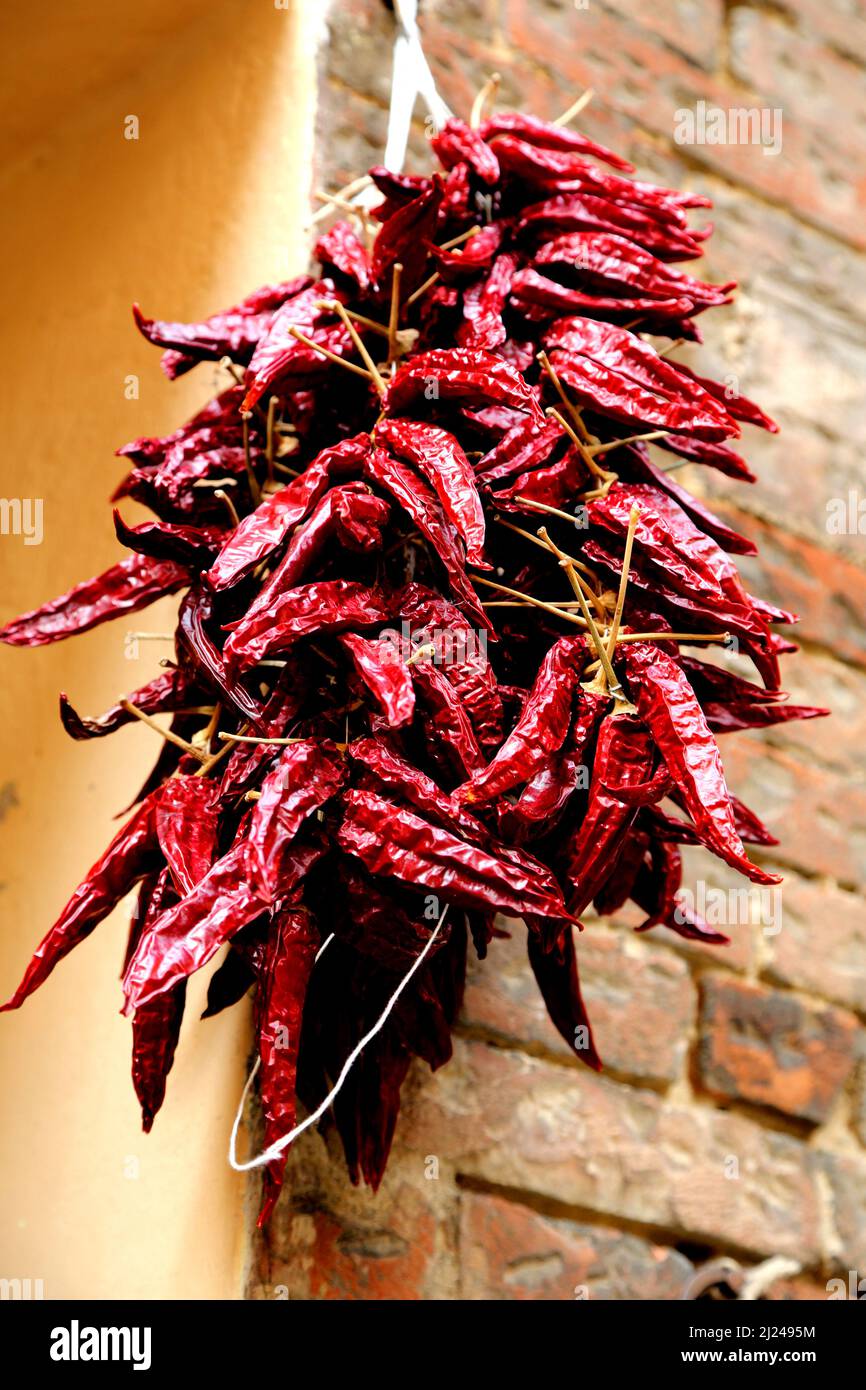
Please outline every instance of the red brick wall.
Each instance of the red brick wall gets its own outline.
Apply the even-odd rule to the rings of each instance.
[[[728,949],[693,948],[659,931],[637,938],[626,920],[589,919],[578,951],[605,1071],[601,1078],[578,1066],[547,1020],[516,934],[472,969],[454,1060],[433,1078],[420,1066],[410,1078],[390,1171],[378,1196],[352,1189],[319,1137],[307,1136],[292,1158],[292,1185],[267,1238],[256,1243],[252,1297],[454,1299],[677,1298],[695,1263],[723,1253],[749,1264],[779,1253],[801,1264],[800,1278],[772,1290],[775,1297],[825,1297],[830,1274],[866,1271],[866,1097],[862,1064],[866,994],[866,790],[866,593],[862,534],[828,534],[827,503],[860,487],[858,426],[866,364],[862,235],[866,176],[866,17],[861,6],[841,0],[775,0],[774,4],[695,0],[431,0],[421,8],[426,48],[449,105],[464,116],[484,76],[502,73],[501,103],[552,118],[589,85],[598,94],[580,123],[586,131],[631,157],[645,176],[706,191],[715,199],[717,229],[700,274],[741,283],[736,305],[710,318],[701,370],[735,376],[781,423],[781,437],[751,435],[749,457],[761,479],[752,489],[688,468],[680,476],[761,546],[761,559],[742,564],[750,588],[801,613],[802,655],[788,660],[785,679],[795,701],[831,705],[836,718],[728,740],[724,749],[733,787],[782,840],[768,861],[786,873],[778,932],[740,920]],[[323,59],[317,183],[335,188],[381,158],[390,81],[391,18],[378,0],[336,0]],[[702,100],[715,106],[781,108],[783,151],[768,157],[755,146],[676,145],[674,112]],[[689,867],[709,891],[734,885],[734,878],[702,855]],[[409,167],[427,167],[420,120]]]

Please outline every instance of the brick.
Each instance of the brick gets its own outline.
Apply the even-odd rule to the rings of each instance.
[[[806,990],[861,1012],[866,1012],[866,915],[862,897],[825,884],[804,880],[792,875],[786,883],[784,891],[784,922],[782,932],[766,941],[768,957],[764,972],[768,981]]]
[[[571,7],[552,2],[529,5],[526,0],[510,0],[506,7],[506,41],[517,55],[517,65],[533,61],[572,90],[588,86],[602,87],[622,129],[616,141],[621,148],[636,125],[669,142],[673,142],[677,110],[694,107],[699,100],[723,109],[774,106],[765,90],[749,88],[701,71],[647,31],[591,7],[582,31]],[[861,153],[850,145],[844,160],[835,140],[827,138],[827,121],[817,121],[813,112],[784,110],[783,147],[777,156],[765,156],[757,145],[689,145],[690,160],[712,172],[796,209],[802,217],[849,239],[854,245],[862,245]]]
[[[589,1073],[474,1043],[458,1042],[453,1062],[432,1077],[406,1115],[402,1141],[416,1152],[437,1153],[460,1173],[499,1187],[517,1189],[589,1212],[763,1255],[780,1253],[811,1261],[818,1250],[818,1216],[811,1156],[806,1147],[786,1134],[768,1131],[740,1116],[682,1104],[667,1103],[654,1093],[617,1084]]]
[[[721,742],[729,787],[758,814],[772,833],[780,840],[779,846],[754,856],[813,875],[830,877],[849,888],[862,883],[866,866],[866,792],[845,773],[824,767],[768,743],[751,734],[738,734]]]
[[[679,1299],[694,1267],[679,1252],[626,1233],[544,1216],[525,1206],[494,1196],[465,1192],[461,1196],[460,1235],[461,1297],[470,1301],[597,1299],[614,1300]]]
[[[854,1067],[862,1034],[855,1016],[832,1007],[810,1008],[793,995],[718,976],[706,976],[702,981],[698,1063],[702,1087],[716,1096],[740,1100],[767,1107],[816,1124],[827,1120]]]
[[[704,69],[711,70],[717,66],[720,51],[724,38],[724,4],[718,0],[673,0],[664,7],[646,3],[635,6],[632,0],[601,0],[601,10],[613,12],[619,20],[651,33],[676,52]]]
[[[582,991],[592,1025],[595,1042],[608,1070],[657,1083],[670,1082],[681,1072],[695,1005],[695,992],[685,963],[672,953],[621,933],[603,932],[588,926],[577,942]],[[487,960],[471,967],[463,1008],[463,1021],[471,1028],[481,1029],[500,1040],[542,1048],[556,1056],[573,1059],[575,1054],[551,1024],[531,970],[526,961],[524,927],[514,923],[510,940],[493,941]]]
[[[822,0],[777,0],[780,9],[794,21],[806,35],[825,43],[842,54],[866,62],[866,14],[857,0],[843,0],[843,3],[827,4]]]
[[[836,1271],[854,1271],[859,1279],[866,1279],[866,1160],[860,1157],[822,1152],[816,1155],[823,1195],[827,1208],[825,1226],[825,1258],[830,1268]]]
[[[737,563],[749,591],[798,614],[801,620],[791,636],[831,649],[844,659],[862,666],[866,663],[866,574],[862,567],[803,538],[787,534],[776,526],[755,517],[739,516],[735,508],[722,506],[718,509],[734,526],[745,527],[760,551],[757,558],[738,557]],[[782,667],[787,670],[791,663],[787,660]]]
[[[406,1152],[396,1145],[384,1180],[377,1194],[364,1187],[351,1187],[337,1142],[326,1147],[317,1135],[305,1135],[293,1148],[284,1192],[267,1231],[255,1233],[248,1296],[259,1299],[370,1300],[404,1299],[412,1301],[456,1296],[453,1254],[447,1235],[456,1219],[456,1193],[449,1177],[428,1178],[423,1154]]]
[[[866,98],[859,64],[826,49],[817,61],[813,36],[799,33],[784,16],[748,5],[737,5],[731,10],[729,20],[729,61],[734,77],[767,100],[784,108],[786,122],[790,117],[822,139],[822,164],[826,162],[827,192],[832,197],[834,184],[846,182],[850,175],[851,127],[862,129],[866,120]],[[844,109],[847,118],[840,122],[839,115]]]

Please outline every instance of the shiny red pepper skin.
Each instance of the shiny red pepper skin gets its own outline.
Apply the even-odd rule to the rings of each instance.
[[[296,1120],[296,1076],[305,993],[320,942],[320,933],[307,909],[284,905],[274,912],[262,966],[261,993],[256,1012],[259,1057],[261,1062],[260,1092],[264,1117],[265,1147],[270,1146],[293,1128]],[[280,1192],[287,1154],[268,1165],[265,1175],[263,1199],[258,1221],[260,1227],[267,1223]]]
[[[431,139],[431,145],[444,168],[449,170],[459,163],[466,163],[481,181],[489,186],[495,185],[500,180],[500,168],[493,149],[486,140],[486,134],[472,129],[462,121],[451,117]]]
[[[129,695],[126,699],[144,713],[151,714],[176,711],[186,705],[195,705],[201,701],[201,688],[188,673],[172,667]],[[136,717],[120,704],[113,705],[99,718],[84,718],[74,709],[65,693],[60,693],[60,715],[65,731],[76,741],[102,737],[134,721]]]
[[[357,672],[391,727],[397,728],[412,721],[415,709],[415,695],[411,672],[401,656],[387,640],[366,638],[356,633],[341,634],[338,640],[348,653]]]
[[[501,358],[477,349],[432,350],[418,355],[400,367],[387,389],[384,401],[388,414],[402,414],[420,397],[427,400],[463,399],[479,405],[489,402],[499,402],[526,411],[541,424],[542,417],[535,397],[519,373]]]
[[[190,893],[207,873],[217,853],[219,823],[215,783],[193,775],[178,775],[167,782],[158,794],[155,813],[157,837],[170,872],[175,891],[180,896]]]
[[[298,586],[283,593],[277,598],[269,611],[250,621],[242,620],[235,624],[224,646],[225,660],[232,671],[243,672],[274,652],[286,651],[292,644],[305,637],[324,632],[339,632],[354,625],[367,626],[383,623],[391,614],[383,594],[356,581],[342,580],[327,580]]]
[[[154,560],[148,557],[132,554],[98,576],[76,586],[66,594],[18,617],[0,629],[0,640],[10,646],[41,646],[83,632],[121,615],[139,611],[159,598],[175,593],[190,582],[190,569],[172,560]]]
[[[757,883],[772,885],[780,881],[778,876],[762,870],[747,859],[738,832],[717,746],[686,676],[677,662],[659,649],[642,643],[631,643],[626,647],[625,664],[632,695],[639,711],[649,728],[703,843],[721,858]]]
[[[552,1021],[563,1038],[575,1052],[577,1056],[594,1070],[602,1071],[602,1063],[595,1046],[587,1012],[582,997],[578,978],[577,961],[572,928],[567,925],[556,939],[552,949],[545,951],[536,933],[528,932],[527,941],[530,964]]]
[[[658,355],[652,347],[627,329],[574,316],[561,319],[545,334],[545,343],[561,377],[572,387],[581,402],[623,421],[637,420],[656,428],[684,431],[697,438],[715,442],[739,433],[739,427],[718,402],[697,384],[681,376],[672,365]]]
[[[577,917],[592,901],[614,869],[616,854],[631,829],[638,812],[637,806],[630,805],[617,794],[632,785],[643,785],[651,778],[657,757],[653,741],[648,731],[638,719],[626,714],[610,714],[602,721],[596,746],[586,814],[578,832],[567,847],[564,872],[574,890],[568,906]]]
[[[137,1011],[132,1023],[132,1081],[142,1112],[142,1127],[145,1134],[149,1132],[165,1097],[167,1078],[174,1061],[186,1000],[186,981],[182,981],[174,988]],[[165,868],[160,874],[142,884],[136,913],[133,919],[128,950],[130,954],[143,933],[157,916],[174,901],[169,872]]]
[[[549,649],[515,726],[491,762],[459,789],[458,796],[464,803],[483,804],[499,799],[517,785],[529,782],[549,757],[561,748],[569,728],[573,694],[585,662],[586,644],[582,637],[560,639]]]
[[[328,802],[341,789],[346,777],[344,762],[336,746],[328,740],[298,740],[283,749],[276,764],[262,782],[260,798],[255,802],[244,847],[244,866],[247,883],[265,902],[276,902],[287,893],[292,879],[291,864],[294,840],[306,818]]]
[[[240,875],[244,864],[244,844],[242,838],[214,865],[193,891],[160,915],[143,935],[126,969],[124,977],[125,1014],[141,1008],[202,967],[233,934],[264,911],[266,904]]]
[[[150,342],[171,350],[190,365],[200,360],[216,360],[227,355],[238,361],[246,361],[282,304],[295,297],[310,284],[309,276],[304,276],[279,284],[260,288],[237,306],[211,316],[203,322],[190,324],[160,321],[146,318],[137,304],[133,306],[134,319],[139,330]],[[167,375],[173,377],[180,374],[180,365],[173,357]]]
[[[368,435],[356,435],[329,449],[322,450],[301,475],[282,490],[264,499],[256,510],[244,519],[228,539],[207,575],[208,582],[214,590],[220,591],[235,584],[276,549],[325,494],[333,478],[359,472],[363,461],[371,448]]]
[[[677,319],[689,315],[695,308],[695,302],[686,296],[661,298],[650,296],[600,296],[562,285],[531,267],[515,274],[511,283],[511,298],[516,307],[530,318],[540,322],[569,315],[582,314],[604,320],[622,320],[628,321],[648,315]]]
[[[511,252],[504,252],[496,258],[487,276],[467,288],[462,297],[463,321],[455,337],[459,346],[470,349],[494,350],[506,341],[507,331],[503,315],[520,262],[519,256]]]
[[[515,136],[540,149],[569,152],[598,159],[621,171],[633,172],[633,165],[627,160],[612,151],[569,128],[544,121],[530,114],[502,112],[492,116],[481,124],[479,134],[487,142],[495,141],[496,137],[507,134]]]
[[[493,908],[519,915],[526,913],[566,920],[569,916],[563,900],[540,888],[537,879],[519,871],[515,865],[473,845],[370,792],[355,790],[345,794],[343,817],[336,834],[337,842],[346,852],[359,858],[371,874],[397,878],[441,892],[445,901],[470,907]]]
[[[661,299],[686,298],[696,305],[717,305],[729,302],[729,292],[736,287],[733,283],[717,286],[700,281],[670,266],[618,234],[580,231],[562,235],[544,244],[536,253],[533,260],[533,266],[567,266],[581,277],[588,276],[594,281],[607,282],[619,288],[627,287],[645,296]],[[712,395],[726,404],[726,399],[712,382],[712,391],[702,378],[699,382]],[[692,373],[687,373],[694,380],[700,380]]]
[[[155,810],[159,792],[154,792],[141,803],[76,890],[57,921],[39,945],[18,988],[10,999],[0,1007],[0,1012],[18,1008],[30,994],[44,982],[57,964],[95,929],[140,879],[160,868],[162,862],[157,840]]]
[[[552,196],[525,208],[517,227],[517,234],[523,239],[528,237],[541,239],[554,233],[567,234],[582,231],[609,233],[620,236],[665,262],[688,260],[701,256],[703,235],[693,230],[670,224],[665,225],[644,210],[626,205],[589,191],[583,191]]]
[[[407,419],[392,418],[383,420],[376,426],[376,440],[391,452],[415,465],[433,487],[447,515],[458,531],[466,545],[466,555],[468,563],[485,565],[484,555],[485,521],[473,471],[458,441],[447,431],[436,426]]]

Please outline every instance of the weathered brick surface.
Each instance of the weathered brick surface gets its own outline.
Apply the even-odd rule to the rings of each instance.
[[[577,1222],[546,1217],[521,1204],[485,1194],[465,1192],[461,1195],[460,1230],[461,1297],[472,1300],[678,1299],[694,1268],[681,1253],[631,1235],[626,1235]]]
[[[413,1150],[439,1155],[459,1171],[488,1184],[518,1189],[588,1212],[613,1215],[626,1222],[764,1255],[778,1253],[816,1258],[819,1251],[818,1200],[810,1153],[800,1142],[736,1115],[664,1100],[649,1090],[615,1083],[584,1069],[577,1071],[475,1042],[458,1045],[454,1059],[421,1088],[403,1124],[403,1139]]]
[[[411,1072],[391,1165],[378,1195],[350,1188],[334,1150],[306,1135],[292,1157],[287,1195],[267,1236],[255,1241],[252,1297],[466,1299],[677,1298],[692,1267],[676,1246],[738,1255],[746,1264],[781,1252],[799,1261],[803,1272],[770,1288],[773,1300],[825,1298],[828,1277],[866,1271],[866,1067],[859,1059],[866,994],[866,568],[855,506],[862,500],[863,379],[866,374],[866,279],[863,268],[866,185],[866,12],[851,0],[668,0],[590,0],[425,0],[420,9],[426,48],[446,101],[463,115],[489,72],[501,72],[500,102],[552,117],[590,85],[597,96],[580,120],[588,134],[629,154],[644,177],[709,193],[717,229],[697,272],[710,280],[739,280],[735,304],[704,321],[707,343],[675,354],[708,375],[731,377],[779,421],[779,437],[748,429],[740,446],[760,478],[752,488],[691,466],[677,477],[761,547],[760,559],[740,562],[747,588],[801,614],[799,657],[785,660],[783,680],[794,702],[831,706],[834,718],[723,739],[724,762],[733,786],[782,842],[755,857],[785,871],[786,887],[769,923],[735,892],[744,882],[701,849],[684,853],[687,886],[719,904],[730,947],[704,948],[660,929],[636,939],[639,914],[627,908],[609,922],[587,914],[578,947],[584,989],[608,1075],[599,1078],[580,1065],[548,1021],[523,956],[522,927],[471,969],[454,1061],[432,1078],[423,1066]],[[343,0],[332,6],[322,59],[315,185],[335,188],[381,158],[387,122],[393,21],[378,0]],[[677,145],[675,114],[701,100],[720,107],[780,107],[782,152],[768,157],[753,145]],[[423,115],[418,108],[406,167],[428,167]],[[849,525],[840,532],[828,528],[828,504],[854,493]]]
[[[682,1073],[695,1006],[695,990],[685,963],[671,953],[624,933],[585,932],[578,935],[577,948],[582,991],[591,1018],[596,1045],[608,1069],[649,1082],[668,1083]],[[514,923],[510,940],[492,942],[487,960],[471,967],[462,1016],[466,1025],[496,1039],[538,1048],[579,1065],[572,1050],[550,1022],[531,970],[526,962],[525,928]]]
[[[786,881],[784,893],[784,927],[779,934],[767,941],[768,958],[764,973],[769,981],[812,992],[816,995],[848,1006],[862,1013],[866,1011],[866,917],[861,896],[817,882],[804,880],[792,875]]]
[[[790,1116],[817,1123],[827,1120],[855,1063],[862,1034],[855,1016],[833,1007],[808,1008],[797,996],[712,975],[702,982],[699,1058],[700,1085],[713,1094],[772,1108]]]

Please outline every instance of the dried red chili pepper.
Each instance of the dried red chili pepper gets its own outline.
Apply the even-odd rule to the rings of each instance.
[[[586,646],[583,638],[564,637],[558,640],[547,652],[515,726],[491,762],[459,789],[459,799],[476,804],[489,803],[520,784],[529,782],[549,756],[562,746],[570,721],[573,694],[585,663]]]
[[[0,640],[11,646],[41,646],[85,631],[121,615],[137,612],[158,599],[176,592],[190,582],[190,569],[172,560],[157,560],[133,554],[123,559],[95,578],[79,584],[62,596],[18,617],[0,629]]]
[[[385,639],[369,639],[357,634],[340,635],[339,641],[348,653],[361,680],[371,693],[390,726],[396,728],[411,722],[415,709],[415,696],[411,672],[392,643]]]
[[[536,879],[519,871],[512,861],[504,861],[370,792],[355,790],[345,793],[343,817],[335,836],[341,848],[360,859],[371,873],[421,885],[442,893],[446,901],[481,908],[490,907],[520,915],[527,913],[564,920],[570,917],[563,900],[538,888]]]
[[[173,666],[128,696],[125,704],[115,704],[96,719],[80,717],[63,692],[59,697],[61,722],[72,739],[79,740],[102,737],[134,721],[136,716],[128,709],[129,703],[148,715],[178,710],[184,706],[197,703],[201,697],[201,689],[189,674]]]
[[[500,179],[499,165],[493,150],[486,141],[486,134],[472,129],[464,121],[451,117],[431,139],[431,145],[444,168],[449,170],[461,162],[467,164],[482,182],[490,186],[495,185]]]
[[[46,980],[54,968],[71,950],[88,936],[141,878],[162,867],[156,833],[155,809],[159,793],[155,792],[145,799],[115,836],[106,850],[93,866],[37,949],[18,988],[10,999],[0,1007],[0,1012],[18,1008],[30,994]]]
[[[690,260],[703,254],[701,243],[702,234],[692,229],[687,230],[679,226],[661,223],[642,210],[582,189],[581,192],[556,195],[525,208],[518,226],[518,233],[529,233],[542,236],[552,232],[596,231],[613,233],[624,237],[662,260],[671,261]]]
[[[510,252],[504,252],[496,258],[487,276],[468,287],[463,293],[462,310],[464,320],[457,332],[456,341],[461,348],[490,350],[498,349],[508,337],[503,314],[520,262],[519,256]]]
[[[436,349],[420,354],[401,365],[388,387],[384,400],[386,411],[391,414],[402,414],[421,397],[428,401],[459,399],[478,405],[488,402],[499,402],[526,411],[540,422],[542,417],[534,394],[518,372],[501,358],[477,349],[457,348],[453,349]]]
[[[627,803],[620,793],[634,785],[643,785],[651,778],[657,756],[653,739],[644,725],[632,715],[614,712],[602,720],[596,744],[586,813],[579,830],[565,849],[565,874],[574,890],[568,906],[578,917],[592,901],[614,869],[616,855],[636,818],[638,808]]]
[[[244,879],[245,845],[241,837],[226,855],[216,861],[207,874],[190,893],[160,915],[143,935],[126,969],[124,977],[125,1014],[139,1009],[205,965],[228,938],[264,911],[266,904]]]
[[[756,866],[747,859],[738,832],[717,746],[686,676],[679,664],[661,650],[642,643],[629,643],[626,649],[624,660],[632,694],[640,714],[647,724],[703,843],[721,858],[757,883],[776,884],[780,878]]]
[[[233,625],[223,650],[229,669],[241,673],[274,652],[283,651],[302,638],[321,632],[340,632],[355,625],[364,626],[385,622],[390,615],[386,600],[381,593],[356,581],[337,579],[304,584],[282,593],[268,612],[262,613],[252,621],[240,620]]]
[[[165,1097],[167,1078],[173,1064],[186,1002],[186,981],[182,982],[137,1012],[132,1023],[132,1081],[142,1112],[142,1127],[145,1133],[149,1132]],[[169,872],[167,868],[142,884],[130,934],[128,955],[133,951],[141,935],[158,915],[175,900]]]
[[[212,315],[202,322],[189,324],[148,319],[136,304],[132,306],[137,328],[148,341],[176,352],[191,365],[200,360],[217,359],[227,355],[242,362],[248,358],[280,307],[310,285],[310,277],[304,276],[273,286],[263,286],[231,309]],[[166,374],[173,378],[180,374],[178,362]]]
[[[343,760],[335,744],[325,740],[299,740],[283,749],[276,764],[262,782],[260,798],[254,806],[244,847],[244,863],[247,882],[264,901],[275,902],[287,891],[285,867],[292,854],[292,843],[306,818],[333,797],[346,780]]]
[[[580,1059],[596,1071],[602,1070],[602,1061],[597,1052],[579,984],[575,946],[571,927],[565,927],[556,939],[552,949],[545,950],[536,933],[529,931],[527,939],[529,961],[551,1019],[560,1034]]]
[[[370,448],[370,438],[364,433],[342,441],[332,448],[322,450],[299,477],[281,490],[265,498],[253,513],[244,518],[226,542],[207,576],[210,585],[218,591],[232,586],[269,555],[284,541],[291,531],[321,499],[334,479],[358,472]]]
[[[485,521],[473,471],[458,441],[447,430],[418,421],[391,418],[380,421],[375,430],[376,440],[399,457],[413,463],[432,485],[447,515],[457,529],[466,545],[467,560],[473,564],[487,565],[484,557]]]
[[[283,905],[275,912],[269,928],[269,937],[263,960],[261,993],[257,1011],[258,1050],[261,1063],[261,1095],[265,1129],[265,1145],[269,1146],[293,1128],[296,1120],[296,1078],[304,1000],[320,939],[316,924],[307,909]],[[280,1192],[286,1160],[285,1156],[268,1164],[258,1225],[263,1226],[269,1218]]]
[[[634,167],[628,160],[585,136],[562,125],[556,125],[524,113],[500,112],[481,123],[479,134],[488,143],[503,134],[515,135],[530,144],[543,149],[572,152],[598,159],[624,172],[633,172]]]
[[[610,295],[605,297],[565,286],[530,267],[515,274],[511,282],[511,300],[518,309],[529,317],[541,321],[577,314],[593,315],[600,319],[621,317],[627,321],[647,315],[664,316],[677,320],[692,313],[696,307],[692,298],[680,297],[661,298],[649,296]]]
[[[679,375],[676,369],[643,340],[625,329],[584,318],[563,318],[546,333],[544,340],[560,377],[570,386],[580,402],[620,420],[636,420],[673,431],[685,431],[697,438],[715,442],[739,433],[738,425],[701,386]]]

